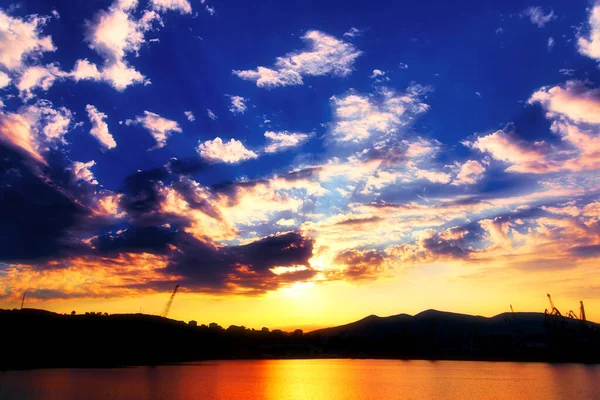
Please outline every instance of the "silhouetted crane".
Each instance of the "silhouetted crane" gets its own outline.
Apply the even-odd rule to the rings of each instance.
[[[160,315],[162,317],[167,318],[169,312],[175,296],[179,287],[179,284],[177,284],[174,289],[167,303],[163,309]]]
[[[22,310],[23,308],[26,295],[26,292],[24,292],[22,298],[21,306],[20,309]]]
[[[549,313],[547,309],[545,310],[545,314],[548,314],[562,316],[562,315],[560,312],[554,305],[550,294],[547,294],[551,307],[551,309]]]
[[[512,305],[511,303],[510,308],[511,312],[514,313],[514,310]]]
[[[586,321],[586,318],[584,306],[582,301],[580,301],[580,315],[579,319],[583,321]]]

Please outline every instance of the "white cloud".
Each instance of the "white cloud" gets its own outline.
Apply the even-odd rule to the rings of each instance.
[[[555,41],[553,37],[549,37],[547,43],[547,48],[550,53],[553,49],[555,45]]]
[[[99,67],[85,59],[77,61],[71,75],[76,81],[85,80],[105,81],[121,92],[130,85],[141,83],[146,85],[151,83],[142,74],[129,64],[125,57],[131,53],[137,56],[140,49],[146,42],[145,33],[152,29],[155,21],[162,25],[162,20],[159,12],[164,12],[170,10],[179,10],[182,14],[192,12],[188,0],[152,0],[150,5],[152,9],[144,9],[138,19],[133,14],[138,5],[138,0],[115,0],[108,9],[99,11],[92,21],[86,21],[86,39],[90,48],[94,50],[104,58],[104,64]]]
[[[195,121],[195,117],[192,111],[184,111],[184,113],[189,122],[193,122]]]
[[[600,2],[596,2],[590,13],[588,23],[589,21],[589,31],[587,35],[582,34],[578,35],[578,49],[580,53],[591,58],[595,59],[600,62]]]
[[[534,7],[530,7],[525,10],[523,15],[528,17],[532,23],[540,28],[544,28],[545,24],[556,18],[552,9],[551,8],[548,14],[544,14],[543,10],[539,5]]]
[[[345,76],[351,73],[355,59],[361,54],[352,44],[339,40],[334,37],[318,31],[309,31],[301,38],[310,43],[309,48],[303,51],[290,53],[282,57],[277,57],[274,67],[270,68],[260,66],[253,70],[233,70],[234,74],[245,80],[255,81],[258,87],[267,88],[272,88],[280,86],[297,85],[303,85],[303,76],[319,76],[328,74],[334,76]]]
[[[50,64],[46,66],[40,66],[40,65],[28,67],[22,74],[16,86],[20,92],[20,96],[25,99],[30,99],[34,97],[32,93],[33,90],[38,88],[47,91],[53,84],[56,79],[67,76],[68,74],[62,71],[54,64]]]
[[[207,114],[210,119],[215,120],[218,118],[216,114],[212,111],[209,109],[207,109]]]
[[[408,69],[408,65],[405,63],[400,63],[399,66],[400,69]]]
[[[42,36],[41,29],[49,18],[36,15],[31,15],[25,19],[9,16],[0,9],[0,64],[9,70],[14,70],[23,67],[25,60],[29,57],[36,57],[45,52],[52,52],[56,50],[53,44],[50,36]]]
[[[75,179],[75,181],[82,181],[97,185],[98,183],[90,169],[92,167],[97,163],[93,160],[86,163],[75,161],[72,164],[72,168]]]
[[[254,152],[244,147],[244,145],[239,140],[232,139],[228,142],[223,142],[221,138],[217,137],[217,138],[199,144],[197,150],[201,157],[210,161],[217,162],[223,162],[232,164],[251,159],[255,159],[259,156]]]
[[[0,72],[0,89],[4,88],[10,84],[11,80],[11,78],[5,73],[1,71]]]
[[[485,167],[479,162],[474,160],[467,160],[460,168],[455,180],[451,184],[455,185],[475,184],[483,175],[485,171]]]
[[[351,27],[348,31],[343,34],[343,36],[348,37],[352,37],[360,36],[362,35],[362,31],[360,29],[353,27]]]
[[[588,88],[582,81],[567,81],[564,85],[552,87],[548,86],[540,88],[538,91],[534,92],[528,101],[530,104],[538,102],[547,110],[547,116],[551,118],[560,117],[566,117],[575,122],[582,123],[600,124],[600,88]]]
[[[113,137],[109,132],[107,123],[104,121],[107,117],[107,115],[99,111],[95,106],[89,104],[85,107],[92,126],[90,134],[94,137],[107,149],[111,149],[116,148],[117,144]]]
[[[128,64],[124,57],[129,53],[136,54],[145,42],[145,32],[151,29],[154,21],[161,21],[158,13],[150,10],[144,10],[140,18],[136,19],[132,14],[137,5],[137,0],[117,0],[106,10],[100,10],[91,21],[86,21],[86,40],[91,48],[104,57],[104,65],[100,68],[86,59],[77,61],[71,75],[76,81],[87,79],[98,81],[105,81],[121,92],[127,87],[136,83],[148,83],[144,76]]]
[[[298,133],[293,133],[285,131],[279,132],[267,131],[264,135],[268,142],[264,150],[267,153],[273,153],[296,147],[306,142],[310,138],[310,134]]]
[[[60,15],[57,10],[56,11],[55,9],[51,11],[51,15],[52,14],[54,18],[59,19],[60,19]]]
[[[380,76],[384,76],[385,74],[385,72],[378,69],[374,69],[372,73],[369,77],[373,79],[378,77]]]
[[[153,137],[156,141],[156,148],[161,148],[165,146],[168,139],[172,134],[174,132],[182,133],[182,130],[177,122],[175,121],[164,118],[157,114],[149,111],[144,111],[144,116],[138,116],[133,120],[130,119],[126,120],[126,125],[130,125],[141,124]]]
[[[277,225],[284,226],[288,227],[296,225],[296,220],[294,219],[279,219],[276,223]]]
[[[0,140],[11,145],[19,148],[27,153],[33,158],[43,163],[46,163],[42,155],[43,152],[58,145],[65,142],[64,137],[70,126],[72,119],[72,113],[64,107],[54,109],[51,102],[45,101],[39,101],[32,105],[21,107],[18,112],[10,113],[6,113],[0,112]]]
[[[178,11],[182,14],[191,14],[192,10],[191,6],[188,0],[150,0],[150,6],[155,10],[159,12],[163,12],[171,10],[172,11]]]
[[[215,14],[215,8],[207,5],[205,7],[206,10],[211,16]]]
[[[249,100],[245,98],[240,96],[229,96],[231,101],[231,104],[229,110],[234,114],[242,114],[247,110],[246,101]]]
[[[399,127],[406,125],[417,115],[428,110],[429,106],[420,101],[420,96],[429,89],[418,85],[411,85],[405,93],[397,94],[386,88],[379,89],[380,100],[372,97],[351,93],[339,98],[334,95],[331,99],[334,109],[334,116],[336,120],[331,132],[335,140],[361,142],[374,134],[385,135],[396,132]]]

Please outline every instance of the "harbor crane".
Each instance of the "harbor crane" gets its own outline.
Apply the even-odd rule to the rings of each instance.
[[[551,308],[549,312],[547,308],[545,311],[545,314],[556,315],[561,316],[562,318],[562,314],[560,312],[554,305],[550,294],[548,292],[547,296],[549,300]]]
[[[24,292],[22,298],[21,306],[20,308],[22,311],[24,304],[24,303],[26,296],[26,292]]]
[[[167,303],[163,309],[160,315],[161,317],[166,318],[167,318],[169,312],[175,296],[180,285],[178,283],[174,288],[174,289]]]
[[[583,321],[586,321],[586,317],[585,312],[583,301],[580,301],[580,315],[579,319]]]

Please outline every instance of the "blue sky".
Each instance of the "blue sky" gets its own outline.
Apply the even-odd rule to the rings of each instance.
[[[600,253],[597,170],[600,166],[600,5],[593,2],[468,1],[455,4],[441,1],[367,2],[228,2],[192,0],[28,1],[6,3],[0,10],[0,142],[6,163],[2,167],[4,224],[0,254],[7,280],[0,293],[8,299],[27,289],[41,300],[70,297],[120,296],[161,291],[180,281],[184,291],[216,294],[264,294],[301,283],[368,282],[400,276],[404,268],[443,262],[493,267],[489,280],[497,273],[530,268],[550,271],[560,264],[591,278],[591,286],[561,288],[566,295],[581,291],[600,298],[600,278],[589,268]],[[133,264],[124,272],[112,267],[127,259]],[[80,273],[90,274],[90,280],[72,282]],[[19,276],[28,276],[27,284],[18,285]]]

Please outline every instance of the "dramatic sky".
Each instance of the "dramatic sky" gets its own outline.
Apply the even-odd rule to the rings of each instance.
[[[257,327],[316,327],[346,322],[372,314],[416,313],[428,308],[487,315],[508,311],[544,311],[549,291],[563,313],[585,302],[590,319],[600,318],[600,1],[385,1],[83,0],[6,0],[0,8],[0,307],[17,307],[25,291],[27,306],[59,311],[160,312],[175,284],[182,285],[171,310],[172,318]]]

